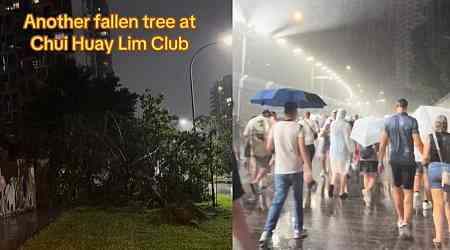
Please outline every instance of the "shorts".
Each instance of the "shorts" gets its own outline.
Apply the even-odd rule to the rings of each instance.
[[[416,175],[423,174],[424,170],[424,168],[421,163],[422,162],[416,162]]]
[[[374,174],[378,173],[378,161],[360,161],[359,164],[360,172],[363,174]]]
[[[450,164],[443,163],[437,162],[432,162],[428,167],[428,179],[430,184],[430,188],[435,189],[441,189],[442,187],[442,174],[443,170],[449,171],[450,169]],[[450,186],[445,185],[443,191],[448,192],[450,192]]]
[[[402,163],[396,163],[392,162],[390,163],[391,167],[393,176],[394,186],[398,188],[399,187],[409,190],[413,188],[416,169],[415,163],[406,164]]]
[[[251,157],[255,161],[256,165],[256,167],[261,168],[269,168],[269,164],[271,157],[271,155],[265,156],[255,156],[255,155]]]
[[[315,155],[315,145],[313,144],[309,145],[307,145],[306,147],[308,154],[309,152],[310,160],[312,161]]]
[[[330,166],[332,170],[332,172],[338,174],[343,175],[347,175],[349,169],[348,168],[348,161],[342,160],[335,160],[331,159],[330,162]]]

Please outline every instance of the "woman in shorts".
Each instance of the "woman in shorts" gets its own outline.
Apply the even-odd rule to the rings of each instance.
[[[428,166],[428,177],[431,189],[433,204],[433,218],[435,229],[435,237],[432,241],[436,247],[440,247],[441,243],[444,238],[444,222],[446,217],[450,229],[450,211],[449,198],[448,200],[450,189],[449,182],[444,180],[443,183],[443,172],[445,177],[450,171],[450,135],[447,131],[447,118],[441,115],[437,117],[434,123],[434,128],[435,136],[430,134],[424,144],[424,151],[422,161],[423,166]],[[438,147],[435,145],[437,140]]]
[[[360,151],[360,156],[359,165],[360,171],[363,176],[363,187],[362,191],[364,203],[369,208],[372,203],[372,189],[375,183],[376,177],[378,173],[378,159],[379,145],[377,142],[376,144],[370,145],[366,147],[359,145]]]

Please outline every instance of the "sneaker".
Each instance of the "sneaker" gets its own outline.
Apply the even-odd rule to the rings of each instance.
[[[328,192],[328,194],[329,198],[333,198],[334,186],[335,185],[329,185]]]
[[[397,225],[399,228],[400,229],[407,228],[409,224],[404,222],[398,222]]]
[[[364,189],[362,189],[362,197],[365,204],[367,204],[367,191]]]
[[[363,190],[363,199],[365,203],[366,207],[370,207],[371,205],[371,193],[365,190]]]
[[[417,210],[419,209],[420,205],[419,206],[420,202],[419,204],[420,197],[420,193],[418,192],[414,192],[413,199],[413,207]]]
[[[271,235],[272,234],[267,231],[263,231],[259,240],[260,245],[261,244],[265,243],[270,240],[271,236]]]
[[[322,170],[320,173],[320,177],[324,179],[326,178],[326,173]]]
[[[432,203],[429,201],[424,201],[422,205],[423,209],[423,210],[427,210],[432,209]]]
[[[343,200],[346,200],[348,198],[348,194],[346,193],[344,193],[338,196]]]
[[[400,229],[404,228],[408,226],[408,223],[406,223],[402,221],[398,221],[397,223],[397,227]]]
[[[294,234],[293,238],[296,239],[303,239],[307,237],[308,236],[307,231],[308,230],[304,229],[300,231],[298,230],[296,230],[295,229]]]

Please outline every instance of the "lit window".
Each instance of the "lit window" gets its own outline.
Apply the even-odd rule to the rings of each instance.
[[[232,102],[232,98],[230,97],[226,99],[227,104],[228,103],[231,103]]]
[[[6,11],[10,11],[19,9],[20,7],[20,3],[18,2],[13,3],[11,6],[9,6],[5,7]]]

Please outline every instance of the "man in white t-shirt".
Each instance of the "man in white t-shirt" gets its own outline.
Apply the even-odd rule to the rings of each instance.
[[[276,226],[290,187],[292,186],[294,198],[294,238],[299,239],[307,237],[306,232],[303,228],[303,207],[302,203],[303,191],[303,177],[308,184],[312,182],[310,160],[306,148],[303,127],[296,122],[297,116],[297,106],[293,103],[289,103],[285,105],[285,113],[286,119],[283,121],[279,121],[270,129],[267,141],[267,150],[271,152],[275,151],[274,181],[275,193],[265,226],[259,242],[264,244],[271,239],[272,233]],[[305,169],[305,175],[302,173]]]

